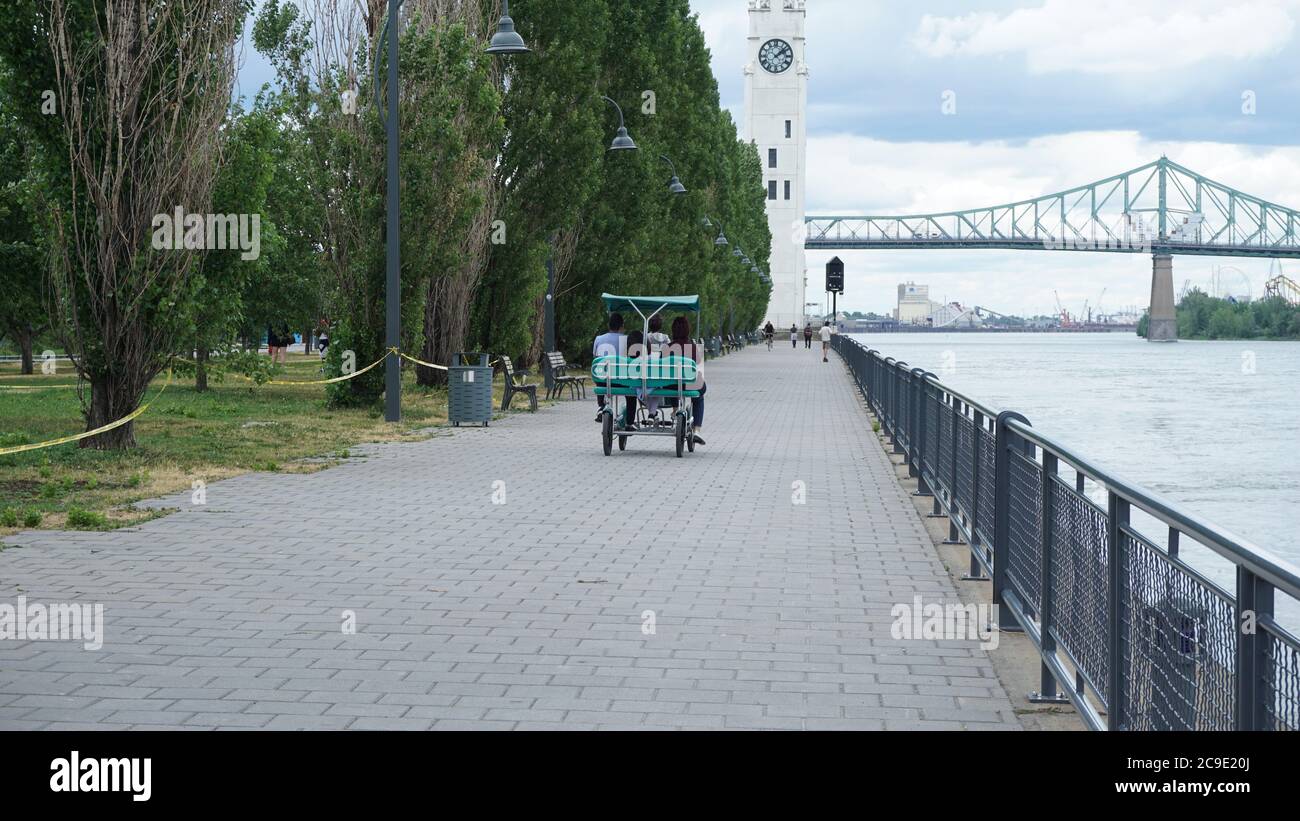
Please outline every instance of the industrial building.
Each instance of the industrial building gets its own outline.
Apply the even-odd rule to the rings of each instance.
[[[898,299],[894,317],[900,325],[912,324],[917,325],[924,325],[939,306],[930,300],[928,285],[919,285],[913,282],[898,284]]]

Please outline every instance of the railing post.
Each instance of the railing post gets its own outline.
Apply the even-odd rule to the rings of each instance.
[[[867,399],[868,407],[874,409],[874,401],[875,387],[873,381],[874,367],[874,359],[872,349],[865,349],[863,366],[864,376],[864,393]]]
[[[950,423],[948,433],[950,444],[949,449],[952,455],[948,480],[948,490],[947,497],[949,521],[950,526],[949,535],[943,544],[956,545],[963,544],[958,526],[957,493],[958,495],[957,467],[958,461],[957,456],[959,419],[963,414],[963,403],[956,396],[950,397],[951,405]]]
[[[1054,589],[1052,569],[1054,550],[1055,524],[1055,487],[1058,470],[1058,458],[1043,448],[1041,489],[1042,507],[1040,541],[1041,545],[1040,578],[1041,603],[1039,616],[1040,630],[1040,652],[1044,659],[1054,656],[1056,652],[1056,640],[1053,634],[1055,615]],[[1060,695],[1057,686],[1057,682],[1045,661],[1040,663],[1040,692],[1029,694],[1028,700],[1033,703],[1067,703],[1069,699]]]
[[[969,573],[963,580],[980,581],[987,581],[991,578],[984,575],[982,566],[978,559],[977,550],[985,548],[978,534],[980,508],[980,485],[982,473],[982,458],[983,442],[986,435],[984,428],[986,419],[981,411],[975,409],[973,418],[972,455],[972,492],[970,518],[970,560]]]
[[[1126,730],[1129,718],[1125,715],[1127,682],[1124,665],[1129,656],[1123,609],[1128,590],[1127,552],[1124,547],[1122,528],[1129,523],[1130,503],[1112,490],[1108,490],[1107,518],[1109,547],[1108,554],[1108,642],[1108,684],[1106,698],[1108,730]]]
[[[996,419],[995,436],[995,495],[993,580],[992,601],[998,608],[998,630],[1009,632],[1020,632],[1021,628],[1003,600],[1011,551],[1010,540],[1010,432],[1005,425],[1008,420],[1013,419],[1029,425],[1028,420],[1020,414],[1010,411],[1002,411]]]
[[[909,407],[912,428],[909,434],[909,474],[918,479],[918,485],[914,495],[923,497],[932,495],[924,474],[924,462],[929,446],[926,429],[927,406],[929,401],[929,385],[926,372],[921,368],[912,368],[910,372],[912,385],[911,401]]]
[[[899,418],[899,397],[901,385],[901,370],[898,361],[893,361],[888,368],[890,388],[890,408],[889,417],[891,422],[890,427],[893,453],[904,454],[899,438],[898,429],[901,422]]]
[[[1268,636],[1260,628],[1261,622],[1272,617],[1274,605],[1274,587],[1244,567],[1237,566],[1237,589],[1235,614],[1237,635],[1235,729],[1240,731],[1282,729],[1268,726],[1268,707],[1277,697],[1270,683],[1273,679],[1272,671],[1268,669]]]

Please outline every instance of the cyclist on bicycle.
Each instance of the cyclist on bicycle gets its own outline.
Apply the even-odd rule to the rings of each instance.
[[[772,348],[775,328],[769,320],[764,327],[763,332],[769,349]]]

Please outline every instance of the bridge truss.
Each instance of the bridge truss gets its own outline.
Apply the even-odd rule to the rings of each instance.
[[[1277,205],[1218,183],[1164,158],[1112,177],[1034,199],[992,207],[943,213],[896,216],[807,216],[805,246],[809,249],[933,248],[1094,251],[1098,252],[1191,254],[1251,257],[1300,257],[1300,211]]]

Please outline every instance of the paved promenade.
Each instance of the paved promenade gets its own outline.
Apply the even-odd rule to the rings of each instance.
[[[501,419],[488,429],[450,428],[427,441],[351,449],[355,457],[313,476],[253,474],[208,486],[206,505],[193,506],[189,492],[155,502],[181,511],[135,528],[108,533],[31,532],[9,537],[0,558],[0,603],[103,603],[106,638],[98,651],[72,641],[0,641],[0,728],[493,729],[686,728],[860,729],[1010,729],[1019,727],[986,654],[972,641],[897,641],[890,637],[891,607],[920,595],[928,602],[956,602],[953,588],[870,425],[849,375],[838,360],[786,345],[756,346],[708,365],[707,446],[676,460],[670,438],[632,439],[627,452],[603,457],[591,400]]]

